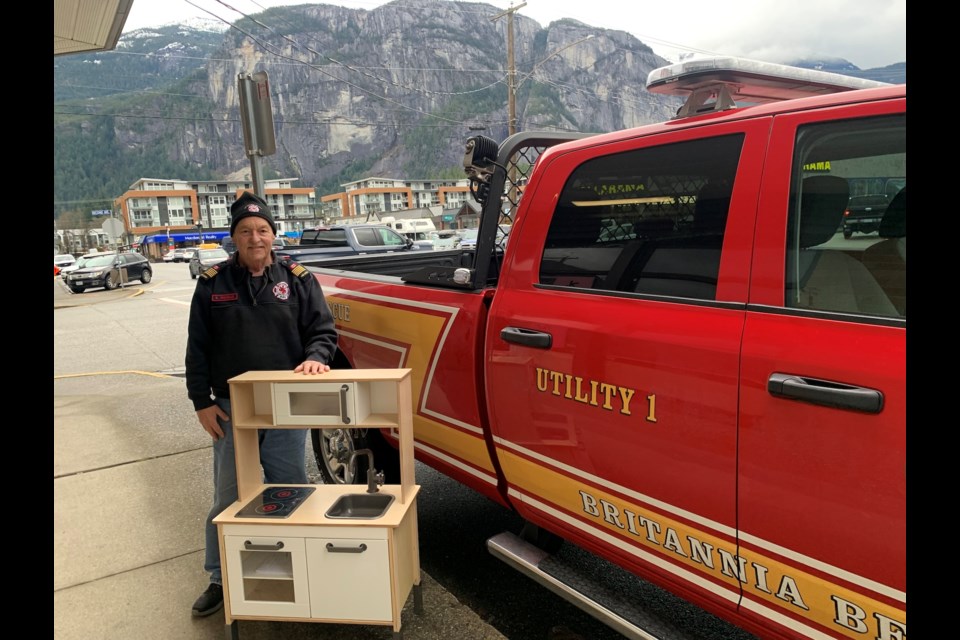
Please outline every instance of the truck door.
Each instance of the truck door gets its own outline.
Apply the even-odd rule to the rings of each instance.
[[[905,100],[889,100],[870,105],[854,105],[776,117],[764,178],[750,297],[744,330],[739,449],[738,513],[746,615],[775,621],[806,637],[905,638],[906,404],[905,210],[906,157]],[[849,198],[885,192],[891,184],[897,191],[883,215],[879,231],[843,238],[842,215]]]
[[[738,603],[740,584],[728,568],[736,565],[736,474],[739,362],[760,169],[744,165],[742,158],[762,156],[769,119],[655,134],[546,157],[524,194],[505,255],[505,267],[491,310],[486,339],[488,402],[497,453],[512,501],[524,518],[575,541],[640,574],[692,588],[715,607],[732,608]]]

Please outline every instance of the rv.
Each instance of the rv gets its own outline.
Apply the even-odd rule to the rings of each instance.
[[[383,217],[381,222],[422,246],[427,243],[431,243],[430,233],[437,230],[431,219],[427,218],[399,219],[392,217]]]

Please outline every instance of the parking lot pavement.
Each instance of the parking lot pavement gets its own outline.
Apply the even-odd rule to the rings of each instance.
[[[81,306],[117,300],[134,295],[140,295],[151,286],[143,285],[139,280],[120,286],[113,290],[109,291],[101,288],[88,290],[83,293],[77,294],[70,291],[60,276],[54,276],[54,288],[53,295],[54,309]]]

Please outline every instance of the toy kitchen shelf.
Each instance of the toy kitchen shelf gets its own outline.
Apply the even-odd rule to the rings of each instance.
[[[422,610],[416,505],[419,486],[415,484],[410,369],[371,369],[363,370],[334,370],[317,376],[281,371],[252,371],[230,379],[230,386],[239,500],[213,519],[218,527],[224,582],[224,608],[227,638],[238,638],[236,620],[269,620],[380,625],[392,625],[395,640],[401,639],[401,610],[412,589],[417,613]],[[326,515],[341,497],[372,496],[365,485],[263,485],[259,460],[258,429],[311,428],[391,428],[399,437],[400,484],[383,484],[377,493],[390,503],[380,515]]]

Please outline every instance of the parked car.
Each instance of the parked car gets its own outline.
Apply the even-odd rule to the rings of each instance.
[[[173,250],[172,262],[186,262],[185,256],[187,249],[185,248],[177,248]]]
[[[58,271],[62,270],[64,267],[68,267],[76,264],[76,259],[73,255],[69,254],[56,254],[54,257],[54,265]]]
[[[189,269],[192,280],[198,278],[201,272],[212,266],[228,259],[230,255],[222,248],[202,248],[197,250],[189,262]]]
[[[459,247],[463,248],[476,248],[476,244],[478,235],[478,229],[473,228],[471,229],[466,229],[458,230],[458,234],[460,237]]]
[[[152,278],[152,268],[146,257],[136,252],[127,251],[118,253],[113,252],[90,255],[80,267],[66,274],[64,280],[73,293],[81,293],[90,288],[102,287],[107,290],[115,289],[120,284],[122,279],[121,269],[125,270],[127,281],[138,280],[145,284],[149,283]]]
[[[856,232],[867,234],[874,232],[879,229],[881,219],[889,203],[889,197],[884,194],[871,194],[873,195],[854,196],[849,199],[847,207],[843,215],[842,230],[844,238],[849,239]]]
[[[281,249],[274,248],[275,254],[280,257],[287,256],[298,262],[321,260],[335,257],[425,251],[433,248],[412,240],[386,225],[379,223],[364,223],[347,225],[323,226],[303,230],[299,244]]]
[[[104,254],[98,252],[85,254],[76,259],[74,263],[67,266],[63,266],[59,269],[61,277],[65,279],[68,274],[78,269],[83,267],[90,258]]]
[[[458,247],[460,242],[460,236],[453,230],[437,230],[429,233],[429,238],[433,245],[433,249],[437,250],[454,249]]]
[[[475,249],[479,230],[476,228],[459,230],[460,238],[459,248],[464,248]],[[499,225],[496,234],[496,244],[501,248],[505,246],[511,227],[511,225]]]
[[[168,251],[164,254],[162,259],[165,263],[174,262],[176,255],[176,251],[177,250],[173,249]]]

